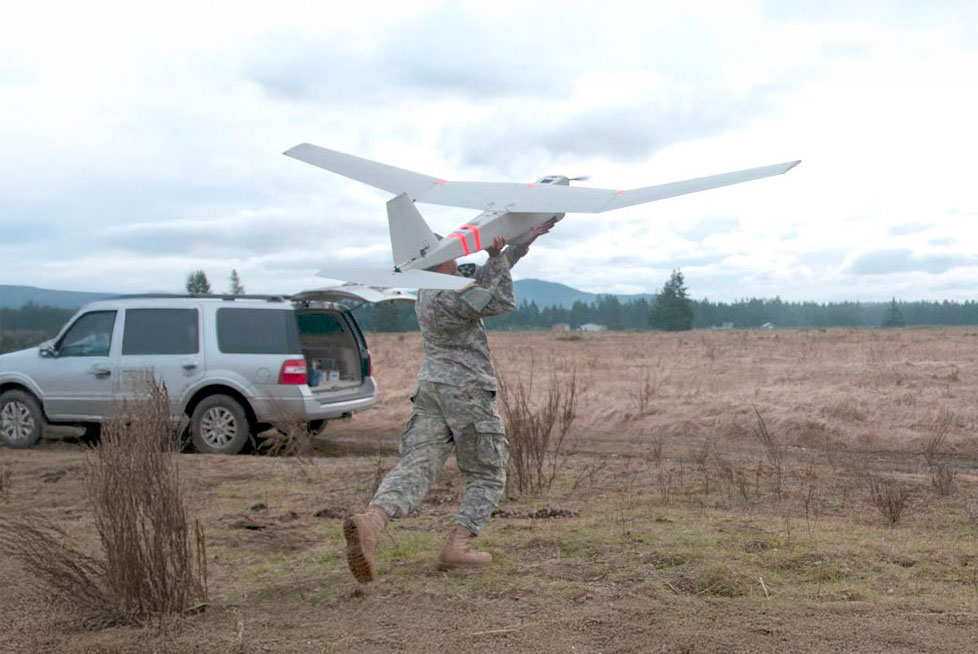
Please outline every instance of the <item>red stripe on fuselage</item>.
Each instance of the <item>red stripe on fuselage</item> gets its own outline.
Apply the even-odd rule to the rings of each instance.
[[[449,238],[455,238],[459,239],[462,245],[465,256],[466,255],[471,254],[470,249],[466,239],[465,235],[459,232],[453,232],[448,235]]]
[[[479,251],[482,249],[479,228],[472,225],[465,224],[458,229],[463,230],[469,230],[474,234],[475,251]]]

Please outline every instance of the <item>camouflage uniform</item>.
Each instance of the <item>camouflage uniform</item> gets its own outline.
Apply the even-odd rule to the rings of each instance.
[[[526,253],[526,247],[510,248],[502,255],[492,258],[473,275],[476,285],[462,292],[431,290],[421,290],[415,306],[423,338],[423,361],[417,390],[412,397],[413,409],[400,441],[400,461],[382,482],[370,504],[381,506],[392,519],[403,517],[422,500],[454,447],[459,467],[466,477],[466,486],[456,522],[475,534],[486,524],[501,498],[505,487],[508,447],[501,418],[495,407],[496,383],[482,317],[504,314],[515,307],[510,265]]]

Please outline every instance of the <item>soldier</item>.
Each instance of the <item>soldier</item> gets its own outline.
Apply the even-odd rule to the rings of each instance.
[[[409,419],[400,439],[400,461],[381,483],[365,512],[345,519],[343,527],[350,570],[359,583],[369,583],[375,579],[375,553],[379,537],[391,519],[403,518],[423,499],[454,446],[459,468],[466,477],[465,491],[453,528],[438,557],[440,569],[486,566],[492,562],[491,554],[471,549],[470,542],[487,523],[505,488],[508,448],[502,420],[495,407],[496,383],[482,318],[509,312],[515,307],[510,267],[526,253],[531,242],[552,228],[554,220],[534,229],[527,244],[505,247],[505,239],[497,238],[486,250],[490,259],[473,274],[475,285],[463,291],[421,290],[415,307],[423,339],[423,359]],[[431,269],[436,272],[455,275],[458,267],[453,259]]]

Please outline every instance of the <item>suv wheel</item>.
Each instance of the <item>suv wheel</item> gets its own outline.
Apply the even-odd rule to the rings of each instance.
[[[250,427],[244,410],[236,400],[226,395],[213,395],[200,402],[194,410],[191,420],[192,441],[196,450],[203,453],[236,454],[242,450],[250,435]]]
[[[12,448],[26,448],[33,447],[41,438],[45,422],[43,414],[35,398],[29,394],[18,390],[11,390],[0,395],[0,442]]]

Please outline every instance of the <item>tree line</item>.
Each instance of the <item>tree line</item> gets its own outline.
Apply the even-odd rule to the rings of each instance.
[[[978,325],[978,302],[970,300],[963,302],[939,301],[894,301],[898,311],[896,320],[891,320],[893,303],[889,302],[787,302],[778,298],[766,299],[751,298],[728,302],[714,302],[707,299],[690,301],[692,316],[690,328],[695,329],[728,326],[739,329],[761,327],[769,323],[778,328],[819,328],[838,327],[861,328],[877,327]],[[513,312],[484,320],[488,330],[543,330],[562,323],[575,330],[588,323],[600,324],[610,329],[637,330],[657,329],[648,321],[652,303],[645,300],[621,302],[614,296],[600,296],[593,304],[576,303],[570,308],[553,306],[541,308],[534,302],[523,301]],[[418,327],[413,305],[393,305],[362,306],[354,312],[364,331],[395,332],[416,331]]]
[[[672,331],[711,327],[756,328],[767,326],[791,328],[941,326],[978,325],[978,301],[899,301],[894,298],[889,302],[793,302],[774,299],[749,298],[728,302],[715,302],[708,299],[696,300],[689,298],[682,272],[675,270],[653,301],[639,299],[623,303],[614,295],[599,295],[593,303],[576,302],[569,308],[558,306],[539,307],[535,302],[524,300],[513,312],[484,320],[487,328],[493,330],[532,330],[549,329],[558,324],[566,324],[573,330],[592,322],[612,330],[647,330],[654,329]],[[418,328],[412,305],[387,304],[360,307],[355,313],[362,326],[369,331],[414,331]]]

